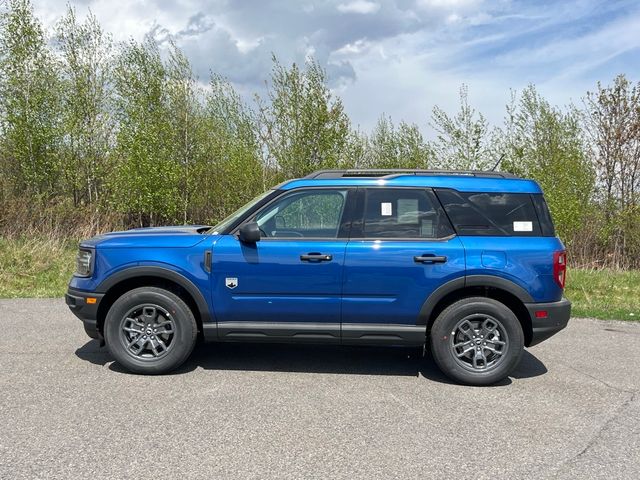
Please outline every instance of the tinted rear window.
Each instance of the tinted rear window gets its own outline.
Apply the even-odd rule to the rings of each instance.
[[[542,230],[538,212],[531,194],[507,193],[464,192],[448,189],[437,189],[436,193],[459,235],[476,236],[549,236],[548,227],[550,216],[543,221],[546,229]]]

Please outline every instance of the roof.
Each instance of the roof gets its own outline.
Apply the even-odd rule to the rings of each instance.
[[[389,187],[420,187],[451,188],[459,191],[474,192],[533,193],[542,193],[540,186],[535,181],[521,178],[509,173],[501,172],[426,170],[323,170],[313,173],[304,178],[291,180],[280,185],[280,189],[288,190],[296,188],[315,186],[316,187],[379,186],[383,185]]]

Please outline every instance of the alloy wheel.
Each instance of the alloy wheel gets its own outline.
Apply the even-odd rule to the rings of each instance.
[[[459,365],[468,370],[479,372],[491,370],[498,366],[506,356],[509,345],[509,341],[504,327],[500,321],[494,317],[486,314],[472,314],[461,319],[452,330],[449,343],[454,358]]]
[[[135,307],[126,314],[121,323],[120,330],[121,340],[127,352],[135,358],[145,360],[153,360],[165,356],[171,349],[175,335],[175,324],[170,312],[157,305],[144,304]]]

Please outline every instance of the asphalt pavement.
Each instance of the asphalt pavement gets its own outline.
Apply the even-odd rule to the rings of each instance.
[[[640,324],[573,318],[568,328],[545,343],[527,350],[515,374],[497,387],[467,387],[453,384],[440,374],[430,356],[423,358],[416,349],[283,345],[209,344],[198,346],[191,359],[176,374],[150,377],[127,374],[115,363],[107,351],[85,335],[80,322],[68,311],[62,299],[0,300],[0,479],[65,478],[180,478],[184,479],[387,478],[493,478],[640,479]]]

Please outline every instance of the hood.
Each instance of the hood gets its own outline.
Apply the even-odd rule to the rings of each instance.
[[[186,248],[194,246],[208,236],[206,233],[210,230],[211,226],[199,225],[185,225],[177,226],[137,228],[125,231],[119,231],[102,234],[81,242],[81,246],[92,247],[98,246],[104,248],[159,248],[163,247],[178,248]]]

